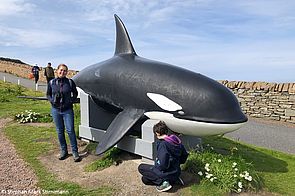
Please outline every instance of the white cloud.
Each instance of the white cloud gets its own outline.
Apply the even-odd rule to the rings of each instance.
[[[31,3],[28,3],[24,0],[1,0],[0,7],[0,16],[8,16],[31,11],[34,9],[35,5]]]
[[[24,29],[12,28],[4,27],[0,27],[0,36],[1,40],[0,45],[7,46],[22,46],[32,48],[53,47],[65,44],[71,44],[75,43],[75,40],[73,36],[61,32],[49,30],[42,30]]]

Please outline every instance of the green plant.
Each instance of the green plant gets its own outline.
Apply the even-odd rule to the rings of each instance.
[[[15,118],[18,121],[16,122],[22,123],[37,122],[37,120],[40,116],[40,114],[35,112],[33,112],[30,110],[24,110],[26,111],[16,115]]]
[[[191,152],[189,157],[183,169],[188,171],[192,173],[200,178],[202,183],[207,183],[212,184],[225,192],[235,192],[239,193],[243,191],[258,191],[261,187],[261,179],[257,173],[254,169],[252,164],[246,162],[243,158],[239,156],[235,153],[227,155],[225,155],[215,152],[213,147],[209,145],[201,152]],[[233,152],[232,149],[229,151]]]
[[[90,164],[85,167],[85,171],[92,172],[92,171],[101,170],[111,166],[112,165],[117,164],[119,160],[119,155],[122,151],[120,149],[113,147],[105,153],[104,154],[102,158]]]
[[[7,97],[7,96],[0,94],[0,102],[3,102],[1,103],[5,102],[9,102],[10,101]]]
[[[31,110],[25,110],[25,112],[22,112],[16,115],[15,116],[15,120],[20,123],[24,123],[37,122],[47,123],[48,122],[52,122],[52,116],[49,114],[42,114],[35,112],[34,112]]]
[[[0,84],[0,102],[10,102],[12,100],[11,97],[15,97],[18,96],[23,95],[24,91],[24,88],[22,86],[18,85],[14,85],[8,84],[3,86],[1,82]]]
[[[17,85],[15,90],[15,94],[16,96],[20,96],[23,95],[24,90],[22,86],[18,85]]]
[[[53,122],[53,119],[51,114],[46,113],[44,114],[40,114],[39,119],[38,117],[37,122],[46,123]]]

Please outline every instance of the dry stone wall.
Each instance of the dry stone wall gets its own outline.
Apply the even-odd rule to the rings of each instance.
[[[295,124],[295,83],[278,83],[256,82],[230,81],[218,81],[230,89],[235,94],[239,101],[242,109],[247,116],[282,121],[287,122]]]
[[[235,94],[239,101],[244,113],[251,117],[262,118],[281,121],[287,122],[295,124],[295,83],[278,83],[256,82],[232,81],[222,80],[224,81],[218,81],[230,89]],[[27,64],[23,64],[14,62],[4,61],[0,60],[0,72],[5,72],[13,74],[24,78],[28,78],[28,74],[30,73],[32,66]],[[40,75],[40,80],[45,82],[46,81],[43,75],[44,73],[44,67],[42,67]],[[71,78],[73,76],[77,73],[77,71],[69,70],[68,76]]]

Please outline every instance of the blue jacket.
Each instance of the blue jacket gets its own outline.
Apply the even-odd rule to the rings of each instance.
[[[178,137],[174,135],[170,135],[163,140],[159,140],[157,143],[157,157],[155,162],[155,166],[151,169],[164,180],[168,180],[171,183],[177,181],[179,176],[180,176],[181,171],[180,164],[183,164],[187,160],[188,154],[185,148]]]
[[[48,83],[47,90],[47,97],[53,107],[62,111],[65,111],[73,107],[73,104],[77,98],[78,93],[74,81],[65,77],[63,78],[55,78]]]

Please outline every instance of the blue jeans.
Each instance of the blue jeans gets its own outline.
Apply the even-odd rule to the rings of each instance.
[[[78,152],[78,150],[76,136],[74,128],[74,114],[73,109],[69,109],[61,112],[60,110],[52,107],[51,110],[52,116],[56,127],[57,135],[58,133],[58,138],[60,145],[61,150],[67,152],[67,145],[64,132],[65,129],[65,127],[68,134],[70,140],[72,151],[73,152]]]

